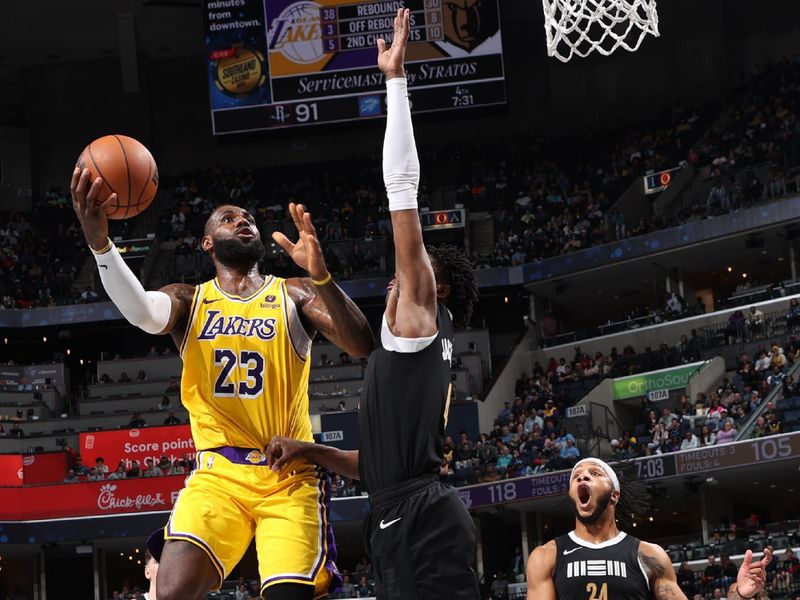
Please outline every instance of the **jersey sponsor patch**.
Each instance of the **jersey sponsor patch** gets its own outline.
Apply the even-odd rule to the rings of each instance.
[[[610,576],[627,578],[626,566],[626,562],[615,560],[582,560],[567,562],[567,578],[580,577],[612,577]]]

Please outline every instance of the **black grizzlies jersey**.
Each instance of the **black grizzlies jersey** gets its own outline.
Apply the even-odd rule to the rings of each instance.
[[[358,414],[360,446],[359,461],[360,479],[371,493],[422,475],[437,474],[443,459],[443,440],[449,389],[451,381],[451,363],[454,331],[449,311],[443,305],[438,306],[438,335],[425,349],[410,353],[390,351],[381,347],[373,351],[369,358]]]
[[[622,532],[614,538],[602,544],[592,544],[577,537],[573,532],[556,538],[557,554],[554,575],[554,579],[558,600],[647,600],[651,597],[648,580],[638,556],[639,540]]]

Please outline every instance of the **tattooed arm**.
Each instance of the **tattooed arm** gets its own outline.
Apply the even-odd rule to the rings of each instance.
[[[660,546],[640,541],[638,556],[645,570],[655,600],[688,600],[678,584],[676,574],[669,557]]]

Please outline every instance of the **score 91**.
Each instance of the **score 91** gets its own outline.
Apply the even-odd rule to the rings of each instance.
[[[312,103],[306,104],[299,104],[295,105],[294,109],[297,122],[302,123],[319,120],[318,110],[318,106],[316,102]]]

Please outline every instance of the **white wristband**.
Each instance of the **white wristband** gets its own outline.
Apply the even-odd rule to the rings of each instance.
[[[387,93],[387,120],[383,151],[383,167],[384,179],[390,211],[418,209],[417,195],[420,173],[420,168],[415,141],[408,97],[407,83],[405,78],[393,78],[386,81]]]
[[[117,248],[113,244],[109,250],[101,254],[95,254],[102,283],[109,296],[125,318],[132,324],[151,334],[159,334],[163,332],[169,322],[172,306],[170,297],[163,292],[155,291],[146,292],[141,284],[122,258]]]

